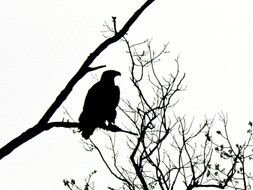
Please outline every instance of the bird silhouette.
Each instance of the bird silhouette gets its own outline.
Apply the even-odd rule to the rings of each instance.
[[[79,117],[79,130],[81,131],[82,135],[85,139],[89,139],[89,138],[93,133],[96,128],[100,127],[109,126],[114,124],[117,113],[116,112],[116,108],[118,105],[120,97],[120,91],[119,87],[114,84],[114,78],[121,75],[121,73],[117,71],[113,70],[106,70],[102,75],[100,81],[94,84],[89,90],[86,96],[82,112]]]

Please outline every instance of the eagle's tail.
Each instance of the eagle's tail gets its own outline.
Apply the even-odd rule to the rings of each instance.
[[[95,122],[91,120],[86,118],[87,117],[82,117],[80,116],[79,120],[80,126],[79,124],[79,129],[83,138],[87,139],[86,140],[90,138],[91,134],[92,135],[96,128],[96,123],[93,123]]]
[[[88,127],[86,127],[82,129],[80,129],[81,131],[82,138],[83,136],[86,140],[89,139],[89,138],[93,133],[95,129],[95,128],[87,126]]]

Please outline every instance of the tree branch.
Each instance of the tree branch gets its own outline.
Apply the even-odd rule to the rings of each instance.
[[[102,67],[100,67],[91,69],[89,66],[91,65],[91,64],[100,54],[102,52],[110,45],[116,42],[120,39],[126,34],[129,29],[147,7],[155,1],[156,0],[147,0],[130,18],[125,24],[122,29],[118,32],[112,37],[107,39],[102,43],[90,54],[81,67],[78,71],[67,84],[65,87],[56,98],[55,100],[45,113],[37,124],[23,133],[19,136],[12,140],[10,142],[0,149],[0,159],[4,158],[5,156],[9,154],[15,149],[21,145],[34,137],[43,131],[49,129],[45,129],[45,127],[52,116],[55,112],[65,100],[71,92],[73,88],[80,79],[86,74],[92,70],[97,69]]]

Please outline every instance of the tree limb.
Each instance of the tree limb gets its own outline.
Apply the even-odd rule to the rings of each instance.
[[[92,70],[96,69],[101,68],[101,66],[97,68],[90,68],[91,63],[110,45],[116,42],[120,39],[126,34],[129,29],[147,7],[156,0],[147,0],[129,19],[122,28],[119,32],[115,33],[115,35],[107,39],[103,42],[90,54],[76,74],[75,74],[56,98],[55,100],[48,109],[37,124],[20,135],[12,140],[0,149],[0,159],[4,158],[5,156],[9,154],[15,149],[24,143],[36,136],[43,131],[49,129],[45,129],[48,122],[52,116],[55,112],[65,100],[71,92],[73,88],[80,79],[86,74]]]

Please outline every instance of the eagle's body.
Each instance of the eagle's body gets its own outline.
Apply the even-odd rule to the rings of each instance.
[[[120,94],[119,86],[115,86],[114,82],[114,78],[121,74],[117,71],[110,70],[106,71],[102,74],[101,80],[95,84],[90,88],[88,92],[84,103],[83,110],[79,118],[80,126],[80,130],[82,131],[82,135],[85,139],[89,138],[97,127],[101,127],[106,125],[106,120],[109,124],[115,122],[116,114],[116,108],[119,102]]]

